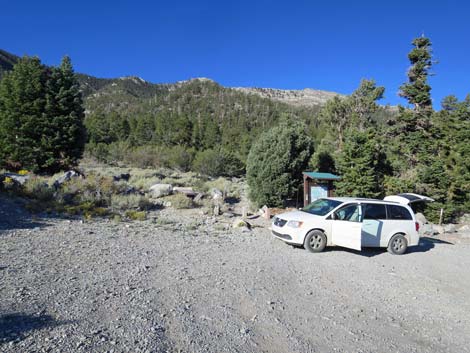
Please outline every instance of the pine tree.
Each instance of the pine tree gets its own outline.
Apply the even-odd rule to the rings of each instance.
[[[431,88],[428,83],[429,71],[432,65],[432,60],[431,41],[425,37],[415,38],[412,43],[414,47],[410,52],[408,56],[411,66],[408,72],[408,82],[404,84],[400,87],[400,96],[406,98],[413,107],[412,110],[406,108],[400,107],[396,121],[393,121],[392,127],[389,131],[389,137],[397,140],[392,153],[403,156],[397,164],[400,166],[402,171],[417,167],[427,155],[431,155],[436,153],[434,141],[436,132],[433,128],[431,120],[433,112],[431,94],[430,96]]]
[[[41,169],[51,172],[66,169],[77,164],[83,153],[85,141],[85,128],[83,124],[84,114],[83,104],[78,82],[75,76],[70,57],[66,56],[62,60],[61,65],[56,68],[52,68],[47,82],[46,105],[43,137],[41,143],[42,154],[48,158],[41,164]]]
[[[281,122],[281,124],[264,133],[254,142],[247,159],[247,180],[249,187],[249,195],[251,200],[256,204],[260,206],[265,204],[269,206],[282,206],[288,197],[294,197],[301,183],[302,177],[302,173],[306,168],[313,149],[313,142],[305,132],[305,125],[295,120]]]
[[[364,131],[352,130],[347,134],[344,147],[338,158],[337,163],[338,171],[342,178],[336,185],[337,187],[336,191],[339,196],[367,197],[374,198],[383,196],[383,189],[384,176],[390,174],[391,170],[386,157],[383,146],[372,129]]]
[[[85,132],[82,121],[84,115],[80,91],[69,58],[66,56],[58,68],[47,68],[43,66],[38,58],[31,58],[25,57],[19,61],[0,83],[0,159],[5,167],[13,169],[25,168],[38,172],[54,172],[75,165],[82,154],[85,140]]]
[[[35,58],[24,57],[15,65],[13,70],[7,73],[0,83],[0,160],[3,166],[9,169],[27,169],[36,170],[40,169],[38,158],[41,152],[39,143],[44,135],[42,130],[44,119],[47,74],[39,59]]]
[[[429,85],[427,80],[429,75],[429,71],[433,63],[432,61],[431,42],[429,38],[423,36],[414,39],[412,43],[414,47],[408,55],[411,65],[410,69],[408,71],[408,83],[404,84],[400,87],[400,96],[406,98],[414,107],[415,112],[422,116],[427,117],[432,113],[431,87]]]

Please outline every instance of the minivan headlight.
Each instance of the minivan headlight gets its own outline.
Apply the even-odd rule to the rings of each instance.
[[[302,226],[303,222],[299,221],[294,221],[290,220],[292,221],[288,221],[287,226],[294,228],[300,228]]]

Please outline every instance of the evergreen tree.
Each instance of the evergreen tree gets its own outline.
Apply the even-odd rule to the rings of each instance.
[[[337,161],[337,167],[342,179],[336,183],[337,188],[336,191],[339,196],[366,197],[375,198],[383,196],[383,184],[385,175],[390,174],[391,171],[382,145],[373,129],[369,129],[365,131],[352,130],[347,134],[344,147]]]
[[[400,96],[405,97],[414,108],[411,110],[406,108],[400,107],[396,121],[393,121],[390,129],[388,133],[389,137],[396,140],[393,148],[392,153],[398,156],[396,164],[400,171],[404,172],[411,168],[416,168],[426,156],[436,154],[434,139],[436,138],[436,132],[433,128],[431,121],[432,111],[431,88],[428,83],[429,71],[432,65],[431,41],[425,37],[420,37],[413,40],[414,47],[408,55],[411,65],[408,71],[408,82],[404,84],[400,87]]]
[[[12,169],[26,168],[38,172],[54,172],[75,165],[82,154],[85,140],[85,132],[82,121],[84,113],[78,85],[69,58],[65,57],[60,67],[48,69],[43,66],[38,58],[31,58],[25,57],[19,61],[0,83],[0,159],[3,165]]]
[[[256,205],[260,206],[265,204],[269,206],[282,206],[287,198],[294,197],[301,183],[302,177],[302,173],[306,168],[313,149],[313,142],[305,132],[306,126],[298,121],[291,120],[282,122],[281,124],[264,133],[254,142],[247,159],[247,181],[249,188],[249,194],[250,198]]]
[[[10,169],[19,169],[24,168],[34,170],[39,170],[40,145],[44,124],[44,114],[46,102],[46,88],[47,74],[39,59],[24,57],[15,65],[13,70],[7,73],[0,83],[0,160],[3,166]]]
[[[46,108],[44,114],[44,130],[41,141],[41,146],[42,154],[48,158],[39,166],[42,170],[51,172],[66,169],[77,164],[83,153],[85,142],[85,128],[83,124],[84,114],[83,104],[78,82],[75,76],[70,57],[66,56],[62,60],[61,65],[56,68],[51,68],[49,77],[47,81],[46,104]]]
[[[408,71],[408,76],[409,82],[400,86],[400,95],[408,100],[408,102],[414,106],[414,111],[421,115],[429,117],[430,113],[432,113],[432,102],[430,93],[431,89],[427,81],[430,69],[432,65],[431,42],[429,38],[423,36],[414,39],[412,43],[414,47],[408,55],[411,65],[410,69]]]

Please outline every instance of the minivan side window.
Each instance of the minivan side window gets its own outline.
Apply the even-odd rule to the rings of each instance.
[[[359,205],[357,204],[351,204],[345,206],[334,212],[337,220],[341,220],[353,222],[360,222],[360,218]]]
[[[412,216],[408,210],[404,207],[396,205],[387,205],[388,211],[389,219],[394,220],[413,220]]]
[[[363,219],[378,220],[387,218],[386,209],[385,205],[381,204],[363,204],[363,211],[364,215]]]

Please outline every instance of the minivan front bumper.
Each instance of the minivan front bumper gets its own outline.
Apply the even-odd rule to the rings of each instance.
[[[273,223],[271,228],[270,228],[272,236],[276,238],[286,242],[290,244],[303,244],[304,239],[304,235],[300,228],[293,228],[285,226],[281,227],[277,227]]]

